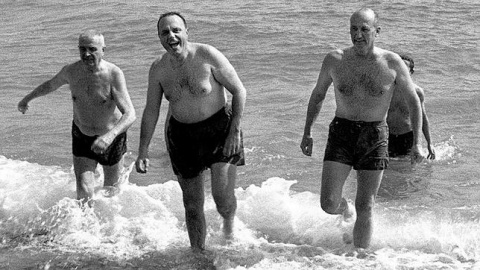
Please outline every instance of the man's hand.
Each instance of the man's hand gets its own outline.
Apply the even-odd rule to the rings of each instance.
[[[147,173],[149,165],[149,159],[145,157],[145,158],[139,156],[135,162],[136,170],[139,173]]]
[[[428,148],[429,155],[428,153],[427,158],[428,159],[434,160],[436,157],[435,152],[432,146],[429,143]]]
[[[422,162],[424,158],[421,153],[418,145],[413,145],[411,151],[411,164],[414,165],[414,164]]]
[[[309,136],[304,135],[302,139],[300,147],[304,155],[311,156],[313,151],[313,139]]]
[[[18,103],[17,107],[19,111],[23,114],[25,114],[27,111],[29,107],[27,102],[23,100],[22,100]]]
[[[113,141],[114,138],[110,139],[104,135],[103,136],[99,136],[93,143],[91,147],[91,149],[94,153],[99,154],[103,154]]]
[[[236,154],[240,152],[241,133],[240,131],[236,131],[234,132],[230,132],[227,137],[223,148],[223,155],[227,157],[229,157]]]

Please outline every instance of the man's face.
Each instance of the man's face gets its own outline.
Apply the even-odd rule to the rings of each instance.
[[[350,23],[350,33],[352,42],[357,52],[364,52],[372,48],[373,48],[375,39],[379,31],[379,28],[375,26],[374,17],[368,13],[362,13],[358,14],[354,14],[351,18]]]
[[[410,61],[406,60],[403,60],[407,67],[409,71],[410,75],[413,74],[413,70],[412,70]]]
[[[188,38],[188,32],[182,19],[179,16],[173,15],[161,19],[158,26],[158,35],[160,39],[162,46],[170,53],[176,54],[180,54],[186,50],[186,46]]]
[[[79,45],[78,45],[81,61],[86,65],[90,67],[94,67],[98,66],[104,54],[104,44],[103,40],[100,36],[96,36],[92,38],[83,38],[79,40]]]

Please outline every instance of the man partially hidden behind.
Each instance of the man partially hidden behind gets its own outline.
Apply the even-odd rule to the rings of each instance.
[[[388,113],[387,122],[389,129],[389,157],[395,157],[409,155],[413,144],[413,134],[408,106],[404,98],[399,91],[394,91]],[[435,159],[435,152],[431,142],[430,129],[430,122],[426,113],[425,104],[425,94],[423,89],[416,84],[414,84],[415,90],[420,100],[422,112],[422,131],[427,143],[428,154],[427,159]],[[400,54],[400,56],[409,69],[411,76],[414,72],[414,60],[410,57],[406,55]]]
[[[22,99],[18,105],[18,110],[24,114],[28,109],[28,103],[35,98],[49,94],[64,85],[69,83],[73,104],[72,143],[74,172],[76,177],[77,189],[77,198],[92,205],[92,198],[94,194],[94,174],[98,163],[103,164],[104,178],[104,186],[112,187],[117,184],[123,170],[124,157],[127,147],[127,130],[136,119],[134,108],[127,90],[124,74],[119,67],[103,59],[105,47],[104,36],[95,30],[87,30],[79,36],[79,44],[80,60],[65,66],[51,79],[40,85]]]
[[[223,228],[226,237],[231,239],[234,218],[237,204],[234,192],[237,166],[245,164],[240,124],[246,97],[246,91],[235,70],[225,56],[211,45],[188,42],[187,22],[180,13],[170,12],[160,16],[157,26],[160,42],[167,52],[152,64],[149,74],[147,101],[142,118],[139,152],[136,167],[138,172],[145,173],[149,164],[148,155],[148,148],[155,129],[163,96],[169,101],[169,109],[165,131],[167,147],[173,168],[183,193],[186,221],[191,246],[194,251],[201,251],[205,249],[206,225],[204,210],[204,170],[211,168],[212,194],[218,211],[224,219]],[[225,88],[232,96],[231,109],[227,102],[227,95]]]
[[[323,62],[317,82],[309,101],[303,138],[300,146],[304,155],[311,156],[313,147],[313,140],[311,136],[311,128],[319,113],[330,85],[334,85],[336,105],[335,117],[329,127],[329,134],[324,156],[321,189],[321,208],[329,214],[340,214],[349,219],[353,214],[345,198],[342,197],[343,186],[352,168],[357,171],[357,192],[355,201],[356,219],[353,232],[353,243],[356,248],[363,249],[369,247],[373,230],[372,217],[375,199],[384,171],[388,164],[388,130],[386,122],[388,108],[394,91],[398,91],[404,98],[409,107],[414,139],[412,150],[412,163],[422,159],[419,149],[418,139],[422,119],[420,103],[406,66],[397,54],[374,46],[375,39],[380,32],[377,15],[372,9],[364,8],[353,13],[350,19],[350,33],[353,46],[345,49],[338,49],[327,54]]]

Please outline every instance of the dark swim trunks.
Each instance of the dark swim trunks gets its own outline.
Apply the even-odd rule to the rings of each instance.
[[[94,153],[91,149],[92,144],[99,136],[88,136],[83,134],[75,123],[73,121],[72,128],[72,151],[74,156],[79,157],[85,157],[96,161],[102,165],[112,166],[118,163],[126,152],[127,148],[126,141],[127,143],[127,137],[126,132],[120,134],[116,137],[112,143],[106,150],[103,154]]]
[[[189,124],[182,123],[178,121],[172,116],[170,119],[167,131],[168,148],[174,173],[186,179],[192,178],[197,176],[203,171],[211,167],[212,164],[222,162],[241,166],[245,164],[243,145],[243,136],[241,139],[240,152],[229,157],[223,155],[223,147],[228,134],[231,122],[231,109],[226,106],[207,119],[200,122]]]
[[[403,134],[397,135],[390,134],[389,137],[389,156],[392,157],[407,155],[409,155],[411,149],[413,145],[413,131],[408,132]]]
[[[324,161],[333,161],[338,162],[352,166],[356,170],[383,170],[387,168],[389,160],[388,155],[388,128],[386,123],[382,121],[371,122],[355,121],[335,117],[329,127],[329,133],[327,145],[325,151]]]

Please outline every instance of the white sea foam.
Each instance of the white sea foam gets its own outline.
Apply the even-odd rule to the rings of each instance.
[[[439,209],[416,207],[390,207],[379,204],[375,209],[375,227],[371,254],[367,260],[348,256],[353,246],[343,243],[342,234],[351,230],[353,223],[342,223],[338,217],[325,214],[319,206],[319,195],[311,192],[293,192],[290,187],[297,182],[274,177],[264,181],[262,185],[236,189],[238,204],[236,220],[235,237],[232,243],[226,245],[221,232],[221,219],[216,211],[211,195],[207,194],[205,209],[208,227],[207,248],[216,252],[214,263],[226,269],[338,269],[342,267],[353,269],[364,269],[365,264],[382,269],[445,267],[462,269],[477,262],[480,257],[480,224],[477,218],[471,219],[472,208],[464,209]],[[126,261],[141,257],[150,252],[172,252],[182,259],[189,245],[185,225],[180,187],[173,181],[147,186],[138,186],[127,182],[123,185],[119,194],[112,197],[98,197],[94,209],[82,209],[74,198],[74,176],[69,172],[63,172],[60,168],[7,159],[0,156],[0,179],[1,209],[0,230],[4,245],[15,242],[19,245],[43,247],[47,242],[49,247],[65,251],[92,254],[116,261]],[[464,210],[465,215],[453,215]]]

